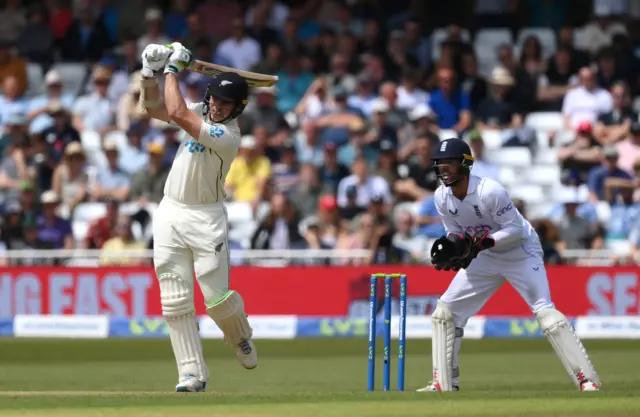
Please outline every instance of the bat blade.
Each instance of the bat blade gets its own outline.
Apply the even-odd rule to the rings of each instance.
[[[258,73],[240,70],[233,68],[197,60],[193,60],[187,68],[191,71],[197,72],[210,77],[214,78],[223,72],[232,72],[236,73],[245,79],[250,87],[266,87],[274,85],[279,81],[277,76]]]

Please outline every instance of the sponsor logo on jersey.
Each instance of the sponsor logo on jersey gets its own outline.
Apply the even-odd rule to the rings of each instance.
[[[450,209],[448,209],[449,213],[453,216],[457,216],[459,211],[458,209],[453,210],[453,211]]]
[[[213,125],[209,128],[209,132],[210,136],[218,138],[222,136],[224,133],[224,129],[217,125]]]
[[[192,139],[186,142],[185,141],[185,146],[190,153],[203,153],[205,149],[205,146],[197,141],[196,141]]]
[[[501,216],[506,213],[513,209],[513,203],[511,202],[506,206],[497,211],[496,215],[499,216]]]
[[[482,224],[481,225],[467,226],[464,228],[465,232],[471,235],[475,235],[477,233],[481,231],[491,232],[492,229],[490,225]]]

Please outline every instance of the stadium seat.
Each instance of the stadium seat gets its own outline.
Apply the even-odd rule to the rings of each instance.
[[[546,132],[557,131],[564,129],[564,119],[562,113],[558,112],[534,112],[528,114],[525,118],[525,124],[530,127],[538,131]]]
[[[560,184],[560,167],[557,165],[537,165],[527,172],[529,172],[528,177],[528,181],[534,184],[545,186],[552,186]]]
[[[230,228],[229,235],[229,239],[240,243],[243,247],[250,248],[250,240],[257,227],[258,223],[252,220],[251,220],[236,224]]]
[[[227,209],[229,223],[233,225],[240,225],[246,222],[249,222],[254,220],[253,212],[250,204],[245,202],[226,202],[225,205]]]
[[[438,28],[433,31],[431,36],[432,56],[434,60],[438,59],[440,55],[440,47],[441,43],[447,39],[448,35],[446,28]],[[468,44],[471,40],[471,35],[468,29],[463,28],[461,32],[462,40]]]
[[[525,39],[530,36],[534,36],[537,37],[541,44],[542,48],[543,56],[547,58],[554,54],[556,49],[556,37],[554,32],[551,28],[532,27],[521,29],[518,33],[517,42],[516,46],[521,52]]]
[[[105,137],[105,141],[114,141],[116,144],[119,151],[121,152],[128,147],[128,140],[127,136],[125,132],[119,131],[114,131],[109,133]]]
[[[474,49],[476,50],[484,48],[492,48],[495,56],[495,52],[498,47],[503,44],[513,44],[513,38],[511,30],[507,28],[487,28],[485,29],[480,29],[476,32],[474,42]]]
[[[132,201],[134,202],[129,202],[121,204],[119,209],[119,213],[130,216],[135,214],[140,211],[140,207],[137,201]]]
[[[75,95],[81,95],[86,80],[88,75],[86,66],[81,63],[57,63],[52,68],[59,72],[63,85],[64,91]]]
[[[502,135],[500,131],[492,130],[484,130],[482,134],[483,141],[486,149],[497,149],[501,148],[503,142]]]
[[[508,188],[510,186],[516,184],[519,180],[515,169],[511,167],[505,166],[501,166],[499,174],[499,182]]]
[[[104,203],[92,202],[88,202],[79,204],[75,209],[73,214],[73,218],[74,222],[84,222],[89,223],[98,218],[105,216],[107,212],[106,206]]]
[[[458,134],[455,130],[451,129],[441,129],[439,133],[439,137],[441,141],[447,139],[454,138],[458,138]]]
[[[549,201],[543,201],[541,202],[528,204],[526,207],[526,214],[528,219],[533,220],[543,218],[547,218],[553,209],[556,203]]]
[[[601,201],[596,204],[596,211],[598,218],[599,219],[601,223],[606,224],[610,221],[611,217],[611,207],[609,203],[605,201]]]
[[[29,63],[27,66],[27,71],[28,89],[26,95],[30,97],[38,95],[42,93],[44,89],[44,76],[42,68],[39,64],[33,63]]]
[[[74,220],[72,223],[72,230],[74,238],[76,242],[82,242],[86,236],[88,232],[89,226],[90,228],[90,223],[84,221],[80,221]]]
[[[558,165],[557,150],[553,149],[539,149],[536,154],[535,159],[535,163],[539,165]]]
[[[546,149],[550,147],[549,134],[548,132],[538,131],[536,131],[536,138],[537,144],[539,149]]]
[[[558,148],[571,143],[574,141],[576,134],[574,131],[564,129],[559,131],[555,134],[554,141],[554,148]]]
[[[486,157],[489,161],[502,166],[527,167],[532,164],[532,157],[530,152],[527,148],[512,147],[508,148],[495,149],[491,152],[487,153]]]
[[[545,201],[545,194],[542,186],[538,185],[530,184],[522,184],[512,188],[509,190],[510,196],[514,199],[519,199],[524,201],[526,205],[540,203]]]
[[[81,133],[81,143],[87,157],[87,161],[89,165],[97,166],[100,167],[104,166],[106,160],[103,154],[102,147],[102,141],[100,136],[97,132],[89,131],[85,131]]]

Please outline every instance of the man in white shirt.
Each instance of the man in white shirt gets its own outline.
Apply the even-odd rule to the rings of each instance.
[[[458,357],[465,325],[470,317],[477,313],[489,298],[506,280],[515,288],[533,312],[543,333],[547,338],[577,387],[583,391],[599,391],[600,381],[584,347],[567,319],[552,303],[539,237],[531,225],[517,210],[504,187],[496,181],[471,175],[470,170],[474,161],[469,146],[460,139],[448,139],[441,142],[432,159],[442,185],[435,191],[435,205],[448,235],[437,238],[431,249],[432,263],[439,269],[459,271],[439,301],[432,315],[433,334],[432,338],[433,374],[434,380],[418,392],[459,391]]]
[[[349,200],[346,191],[355,187],[356,193],[355,203],[359,208],[367,208],[373,199],[381,197],[386,204],[390,205],[392,201],[391,193],[387,181],[383,178],[379,176],[369,176],[366,160],[361,157],[357,157],[353,164],[353,174],[341,180],[338,185],[337,194],[337,201],[340,208],[347,207]]]
[[[159,283],[163,313],[168,325],[170,337],[178,367],[179,381],[176,392],[203,392],[210,374],[204,361],[193,299],[193,279],[194,271],[203,295],[208,314],[222,330],[226,343],[234,347],[240,363],[249,370],[257,367],[257,354],[251,338],[252,330],[246,317],[243,300],[238,293],[229,289],[229,259],[227,214],[223,202],[225,198],[224,185],[231,163],[237,154],[240,142],[240,131],[236,120],[247,104],[248,86],[245,80],[235,73],[222,73],[209,85],[203,102],[187,106],[180,92],[178,78],[191,59],[191,52],[176,42],[172,46],[148,45],[143,52],[142,105],[151,117],[180,126],[183,143],[175,157],[165,185],[164,196],[156,212],[153,228],[154,242],[154,264]],[[163,67],[165,76],[164,90],[165,104],[161,100],[156,76]]]
[[[613,110],[613,99],[611,95],[608,91],[597,86],[595,74],[591,69],[584,67],[578,73],[580,85],[573,88],[566,94],[563,103],[562,110],[565,120],[565,124],[568,129],[576,129],[581,122],[587,121],[594,125],[597,121],[599,116]]]
[[[233,68],[248,71],[261,60],[261,51],[260,44],[254,39],[246,35],[244,23],[240,17],[233,20],[233,36],[222,41],[218,46],[216,53],[231,62]]]

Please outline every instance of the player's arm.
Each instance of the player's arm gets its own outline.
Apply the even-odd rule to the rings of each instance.
[[[170,118],[165,104],[162,100],[157,78],[153,77],[148,78],[143,76],[142,78],[141,85],[140,104],[143,109],[151,118],[167,122],[169,122]]]
[[[522,216],[519,214],[506,189],[497,183],[484,195],[485,207],[491,208],[491,213],[492,219],[502,228],[484,237],[494,240],[491,242],[487,242],[486,246],[498,249],[507,247],[517,242],[523,238],[524,226]],[[481,246],[480,250],[488,248]]]

